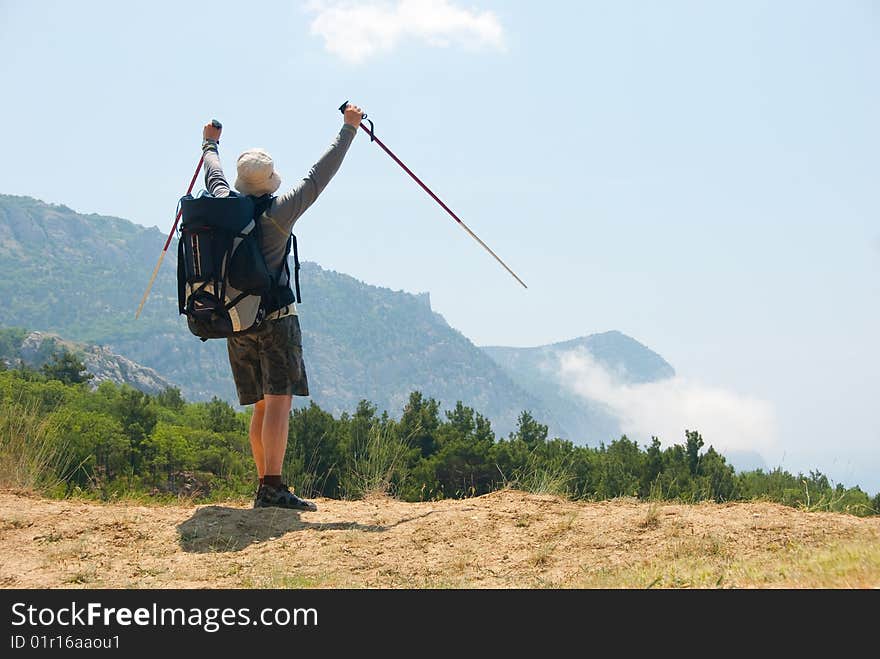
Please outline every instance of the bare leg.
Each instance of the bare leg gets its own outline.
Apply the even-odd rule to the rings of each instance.
[[[292,402],[292,395],[264,395],[265,408],[262,417],[262,447],[265,470],[262,475],[281,475],[282,467],[288,439],[289,418]]]
[[[266,472],[266,467],[262,437],[264,416],[266,405],[265,400],[260,400],[255,405],[249,431],[249,438],[253,456],[259,478],[263,478]]]
[[[302,499],[292,493],[285,487],[280,487],[282,468],[287,445],[290,413],[292,402],[292,395],[265,395],[260,413],[261,433],[259,441],[252,440],[252,445],[259,446],[265,469],[260,473],[264,477],[265,489],[260,489],[264,496],[255,501],[255,507],[276,506],[306,511],[315,511],[318,507],[313,503]],[[252,423],[252,433],[257,429]],[[255,448],[255,461],[257,453]]]

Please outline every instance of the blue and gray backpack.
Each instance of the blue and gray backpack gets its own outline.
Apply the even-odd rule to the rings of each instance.
[[[295,301],[300,303],[299,286],[299,264],[295,236],[290,236],[279,272],[270,272],[261,249],[261,217],[274,198],[269,195],[256,197],[231,193],[229,197],[215,197],[204,191],[198,197],[187,195],[180,199],[182,218],[179,231],[177,276],[179,312],[186,316],[190,331],[204,341],[213,338],[225,338],[252,331],[260,326],[267,317]],[[288,259],[292,246],[294,257],[294,275],[295,295],[291,287],[291,275]]]

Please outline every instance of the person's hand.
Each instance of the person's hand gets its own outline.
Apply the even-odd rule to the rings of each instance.
[[[218,143],[223,128],[218,128],[213,125],[213,122],[209,122],[204,126],[203,131],[203,138],[207,140],[213,140]]]
[[[362,109],[357,106],[352,104],[348,104],[344,112],[344,120],[345,124],[351,125],[356,128],[360,125],[363,115]]]

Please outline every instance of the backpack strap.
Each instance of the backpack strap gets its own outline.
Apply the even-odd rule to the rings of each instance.
[[[298,274],[299,268],[298,256],[296,252],[295,239],[292,233],[287,242],[282,260],[277,273],[274,278],[273,288],[269,295],[267,311],[271,313],[295,301],[300,303]],[[267,212],[276,196],[267,194],[260,197],[252,197],[254,204],[254,219],[258,238],[262,244],[262,224],[259,220],[262,215]],[[296,287],[296,294],[290,289],[291,275],[288,260],[291,249],[291,240],[293,240],[295,259],[295,268],[293,280]],[[287,274],[286,285],[281,285],[283,274]]]
[[[286,272],[288,289],[292,281],[295,292],[294,298],[285,304],[296,301],[299,305],[301,302],[300,286],[299,279],[300,263],[298,257],[297,239],[295,235],[291,232],[286,245],[284,255],[279,273],[279,281],[282,272]],[[292,251],[294,258],[294,271],[292,276],[289,265],[289,257]]]
[[[275,198],[275,196],[270,194],[266,194],[259,197],[253,197],[254,209],[254,213],[253,218],[258,225],[260,222],[256,222],[264,212],[266,212],[271,205]]]
[[[296,303],[301,303],[300,288],[299,278],[300,264],[298,257],[297,240],[295,235],[292,232],[288,244],[287,253],[285,260],[285,265],[287,265],[287,256],[289,256],[290,248],[290,243],[292,242],[293,253],[294,257],[294,279],[296,299]],[[289,264],[288,267],[288,281],[290,277]]]
[[[178,289],[178,298],[179,314],[185,314],[185,303],[186,297],[185,293],[186,283],[186,276],[185,253],[183,240],[179,238],[178,243],[177,277]]]

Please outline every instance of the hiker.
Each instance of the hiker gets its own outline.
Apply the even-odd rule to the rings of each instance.
[[[309,511],[317,510],[316,505],[293,494],[282,481],[282,466],[287,444],[292,396],[309,396],[309,391],[302,353],[301,332],[294,301],[278,309],[268,308],[266,318],[256,331],[227,338],[228,354],[240,405],[255,405],[249,431],[249,439],[260,482],[253,507],[278,507]],[[361,108],[349,104],[344,111],[344,123],[330,148],[311,169],[306,177],[290,190],[274,198],[259,219],[262,231],[261,248],[268,267],[277,273],[287,257],[288,240],[294,223],[314,202],[337,171],[357,131],[363,115]],[[254,148],[244,152],[238,157],[235,187],[239,193],[257,197],[274,194],[282,183],[271,157],[265,150]],[[222,171],[218,150],[221,128],[209,122],[202,131],[206,189],[215,197],[229,197],[230,189]],[[278,285],[290,288],[289,273],[286,280]]]

